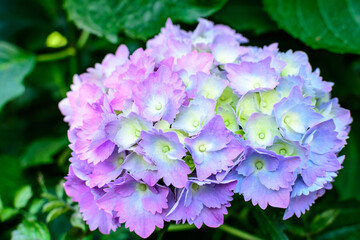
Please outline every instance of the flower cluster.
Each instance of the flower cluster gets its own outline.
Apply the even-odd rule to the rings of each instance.
[[[331,188],[331,183],[339,170],[344,157],[338,157],[338,153],[344,146],[352,120],[349,111],[340,107],[337,99],[330,99],[331,83],[322,81],[318,69],[312,71],[306,53],[289,51],[285,53],[279,52],[276,43],[262,48],[241,45],[248,40],[230,28],[200,18],[198,27],[192,32],[183,31],[169,20],[159,35],[148,41],[146,50],[139,49],[130,55],[126,46],[121,45],[115,54],[108,54],[102,62],[81,75],[76,75],[71,90],[59,106],[70,126],[68,134],[72,151],[71,163],[65,187],[66,192],[74,201],[78,202],[84,219],[92,230],[98,229],[103,233],[108,233],[122,224],[145,239],[157,228],[162,228],[165,221],[194,224],[199,228],[204,224],[210,227],[220,227],[235,192],[243,195],[244,199],[264,209],[269,206],[285,209],[284,219],[304,213],[325,190]]]

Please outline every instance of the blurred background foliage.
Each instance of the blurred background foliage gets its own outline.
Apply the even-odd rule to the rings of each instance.
[[[251,45],[262,46],[278,41],[281,51],[289,49],[306,51],[313,67],[319,67],[325,80],[334,82],[333,97],[338,97],[342,106],[351,110],[354,120],[348,144],[342,153],[346,155],[344,166],[336,180],[333,189],[320,198],[307,214],[298,219],[281,220],[283,211],[276,209],[261,210],[244,201],[242,197],[236,196],[223,226],[218,229],[203,228],[195,231],[191,225],[180,228],[171,225],[164,238],[215,239],[360,239],[360,163],[359,159],[360,57],[360,0],[252,0],[121,0],[0,0],[0,198],[0,239],[99,239],[138,239],[124,227],[109,235],[101,235],[98,231],[90,232],[82,220],[77,206],[65,196],[62,185],[68,168],[70,152],[66,135],[67,128],[58,109],[58,102],[65,97],[75,73],[80,73],[102,60],[106,53],[114,52],[119,44],[126,44],[132,52],[139,47],[145,47],[145,41],[159,32],[168,17],[188,30],[193,30],[199,17],[205,17],[215,22],[229,25],[248,38]],[[156,239],[156,232],[151,238]]]

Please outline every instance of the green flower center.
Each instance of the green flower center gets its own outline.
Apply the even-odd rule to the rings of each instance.
[[[202,146],[199,146],[199,151],[201,152],[205,152],[206,151],[206,147],[204,145],[200,145]]]
[[[255,166],[257,170],[261,170],[263,168],[264,164],[262,161],[257,161],[255,164]]]
[[[140,137],[141,131],[137,129],[135,132],[135,136],[138,137]]]
[[[260,84],[258,83],[256,83],[254,84],[253,85],[254,88],[259,88],[260,86]]]
[[[137,188],[139,191],[143,191],[142,192],[147,190],[147,185],[145,184],[140,183],[141,184],[138,184]]]
[[[289,116],[286,116],[283,121],[284,121],[285,124],[289,124],[291,120]]]
[[[167,153],[166,152],[170,151],[170,147],[168,146],[163,146],[162,151],[163,153]]]
[[[119,157],[117,161],[117,162],[119,166],[124,162],[124,158],[123,157]]]
[[[282,156],[286,155],[287,151],[287,150],[283,148],[279,150],[280,155],[284,155]]]
[[[156,111],[157,110],[161,110],[162,109],[162,105],[159,101],[155,106]]]
[[[192,190],[197,191],[198,191],[199,187],[199,185],[195,183],[192,183],[191,188]]]
[[[229,126],[230,124],[231,123],[227,120],[224,122],[225,126]]]
[[[265,134],[262,132],[258,134],[258,136],[260,139],[264,139],[265,138]]]
[[[192,124],[194,128],[195,127],[198,127],[199,125],[199,121],[198,120],[194,120]]]

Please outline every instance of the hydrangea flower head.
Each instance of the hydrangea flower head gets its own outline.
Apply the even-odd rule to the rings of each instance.
[[[304,52],[280,52],[276,43],[261,48],[245,45],[248,40],[227,26],[215,24],[205,19],[199,19],[199,24],[193,32],[182,30],[169,19],[159,35],[148,41],[146,49],[138,49],[131,54],[125,45],[121,45],[114,54],[107,54],[103,61],[88,69],[86,73],[74,76],[73,84],[65,99],[58,104],[69,126],[68,135],[72,152],[68,177],[64,186],[67,194],[79,204],[82,215],[91,230],[99,229],[105,235],[123,225],[145,239],[158,228],[163,228],[165,222],[194,224],[198,229],[202,226],[219,227],[223,222],[234,193],[242,195],[245,201],[250,201],[264,209],[268,206],[285,209],[284,219],[303,214],[331,185],[341,167],[344,157],[337,155],[346,143],[352,119],[349,111],[340,107],[338,99],[329,97],[333,84],[322,80],[319,69],[312,70],[308,57]]]

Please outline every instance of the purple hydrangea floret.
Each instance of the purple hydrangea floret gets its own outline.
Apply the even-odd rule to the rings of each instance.
[[[223,224],[224,216],[227,212],[226,207],[229,207],[233,194],[233,190],[236,184],[236,181],[227,181],[219,182],[212,180],[201,181],[197,179],[190,179],[180,193],[177,201],[167,215],[168,219],[184,223],[194,224],[198,229],[204,224],[210,227],[218,227]]]
[[[242,153],[243,149],[241,144],[226,127],[222,118],[220,115],[216,115],[202,130],[200,133],[192,138],[185,138],[185,144],[192,156],[196,169],[197,176],[199,180],[204,180],[213,174],[223,171],[234,164],[233,160],[237,158]]]

